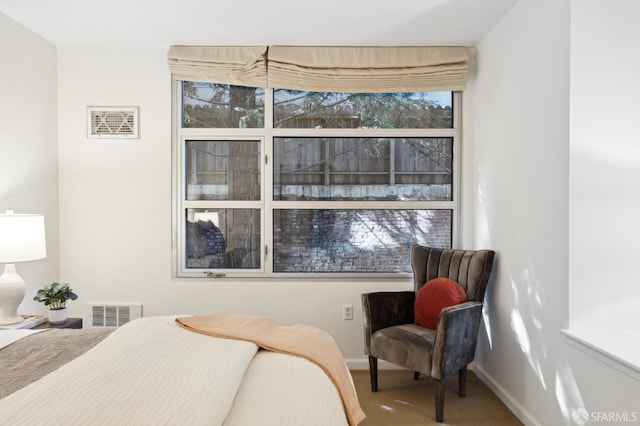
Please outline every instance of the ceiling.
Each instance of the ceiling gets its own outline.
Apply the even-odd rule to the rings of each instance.
[[[166,47],[170,45],[371,45],[387,46],[416,45],[476,45],[518,0],[327,0],[312,3],[304,0],[34,0],[0,0],[0,11],[59,47]]]

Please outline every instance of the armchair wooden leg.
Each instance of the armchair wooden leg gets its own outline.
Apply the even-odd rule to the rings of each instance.
[[[378,390],[377,358],[370,356],[369,357],[369,367],[370,373],[371,389],[373,392],[377,392]]]
[[[444,380],[440,379],[442,380],[438,380],[438,387],[436,393],[435,406],[436,412],[436,421],[440,423],[444,422],[443,421],[444,403]]]
[[[465,397],[466,395],[467,372],[467,367],[465,366],[458,371],[459,392],[458,393],[460,397]]]
[[[413,379],[415,380],[419,380],[420,376],[420,373],[416,371],[414,373]]]

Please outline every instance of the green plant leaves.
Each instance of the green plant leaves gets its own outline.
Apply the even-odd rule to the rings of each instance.
[[[63,284],[56,282],[50,284],[39,290],[33,300],[44,303],[44,305],[49,307],[49,309],[54,310],[65,309],[67,300],[76,300],[78,297],[69,286],[68,282]]]

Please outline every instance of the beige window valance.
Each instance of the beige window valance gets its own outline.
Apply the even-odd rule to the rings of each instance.
[[[169,66],[172,74],[172,78],[176,80],[203,81],[254,87],[267,87],[266,57],[267,53],[267,46],[173,46],[169,49],[168,56]]]
[[[469,49],[465,47],[314,47],[292,46],[171,46],[168,57],[173,79],[215,82],[229,84],[259,87],[273,87],[299,90],[349,92],[402,92],[448,90],[463,90],[468,73]]]

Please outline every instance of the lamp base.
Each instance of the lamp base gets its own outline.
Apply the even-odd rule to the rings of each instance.
[[[5,264],[4,272],[0,277],[0,325],[15,324],[24,321],[23,317],[17,314],[17,309],[24,298],[26,288],[23,279],[16,273],[15,266],[12,262],[11,264]]]

